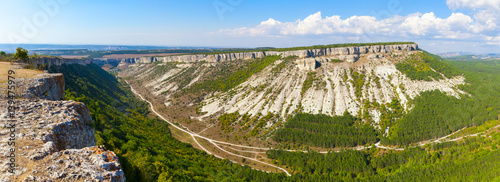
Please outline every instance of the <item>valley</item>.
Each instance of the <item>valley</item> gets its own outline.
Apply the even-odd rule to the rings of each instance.
[[[317,50],[287,49],[277,55],[267,55],[263,49],[262,57],[243,59],[232,59],[240,53],[216,53],[231,60],[211,61],[158,61],[142,63],[121,62],[114,67],[105,64],[106,72],[90,60],[44,60],[40,63],[50,63],[49,72],[63,74],[66,85],[65,99],[86,103],[94,124],[96,145],[105,147],[116,154],[127,180],[145,181],[173,179],[188,181],[206,180],[211,181],[330,181],[404,181],[408,179],[433,180],[442,179],[493,180],[498,174],[496,159],[500,156],[498,148],[500,144],[498,92],[499,75],[496,61],[466,62],[451,62],[426,52],[416,46],[403,46],[387,44],[373,45],[322,47]],[[468,176],[453,176],[453,171],[461,171]],[[441,171],[436,174],[425,171]]]

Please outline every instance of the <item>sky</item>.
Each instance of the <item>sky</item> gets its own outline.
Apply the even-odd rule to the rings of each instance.
[[[353,0],[349,1],[323,0],[300,1],[296,0],[279,1],[263,0],[187,0],[182,1],[160,0],[145,0],[141,1],[121,0],[0,0],[1,4],[0,9],[0,43],[51,44],[134,45],[183,46],[218,47],[287,47],[344,43],[403,41],[417,42],[421,48],[435,53],[452,52],[500,53],[500,0]]]

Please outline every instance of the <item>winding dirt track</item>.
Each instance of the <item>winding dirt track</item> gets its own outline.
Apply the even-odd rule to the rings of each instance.
[[[292,176],[286,170],[278,166],[261,161],[248,157],[232,153],[220,147],[220,145],[225,145],[229,148],[233,150],[241,152],[254,153],[266,153],[264,152],[253,151],[247,150],[239,150],[230,147],[232,146],[256,150],[270,150],[273,148],[265,148],[248,146],[235,144],[216,140],[205,137],[191,131],[186,127],[179,123],[183,128],[180,127],[172,123],[157,112],[154,108],[153,104],[144,98],[144,97],[134,90],[132,86],[131,86],[126,79],[125,81],[129,86],[134,94],[135,94],[150,105],[151,109],[155,114],[173,127],[177,129],[190,135],[198,146],[203,150],[209,154],[213,154],[217,158],[225,159],[212,153],[203,147],[196,139],[196,137],[206,140],[212,144],[217,148],[222,151],[230,155],[243,158],[276,168],[284,172],[289,176]],[[425,142],[420,143],[419,146],[423,146],[429,143],[440,143],[459,140],[465,137],[477,136],[479,133],[472,134],[457,138],[445,140],[452,135],[464,129],[464,128],[443,137],[434,140],[430,140]],[[404,150],[404,148],[394,148],[381,145],[380,146],[380,142],[375,144],[375,147],[380,148],[392,150]],[[371,146],[367,147],[361,146],[356,148],[356,150],[363,150],[371,148]],[[283,151],[296,152],[306,152],[308,151],[296,150],[285,150]],[[319,153],[338,152],[340,151],[319,151]],[[500,125],[490,128],[490,130],[496,128],[500,127]],[[234,163],[238,162],[233,161]]]
[[[214,140],[197,134],[191,131],[182,128],[172,123],[168,120],[166,119],[155,110],[153,104],[144,98],[144,97],[134,90],[132,86],[125,79],[125,81],[130,87],[132,92],[138,96],[150,105],[151,109],[155,114],[173,127],[177,129],[190,135],[193,139],[203,150],[209,154],[212,154],[212,153],[207,150],[200,144],[197,142],[196,137],[207,140],[220,150],[227,153],[227,154],[243,158],[260,163],[266,165],[276,168],[284,172],[289,176],[291,176],[289,172],[284,169],[278,166],[264,162],[251,158],[236,154],[232,153],[221,148],[218,144],[223,144],[231,146],[235,146],[245,148],[263,150],[270,150],[270,148],[263,148],[247,146],[235,144]],[[219,158],[223,158],[214,154],[213,153],[214,156]]]

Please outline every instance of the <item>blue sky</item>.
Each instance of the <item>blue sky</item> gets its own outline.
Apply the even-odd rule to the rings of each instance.
[[[419,43],[421,47],[432,52],[467,51],[482,53],[489,52],[500,52],[500,0],[448,0],[444,1],[418,0],[394,0],[322,1],[316,0],[304,1],[290,0],[286,1],[242,0],[194,0],[180,1],[158,0],[133,1],[129,0],[109,0],[105,1],[89,0],[19,0],[13,1],[3,0],[0,9],[0,19],[4,22],[0,32],[0,43],[73,44],[148,45],[177,46],[244,47],[254,47],[265,46],[284,47],[351,42],[411,41]]]

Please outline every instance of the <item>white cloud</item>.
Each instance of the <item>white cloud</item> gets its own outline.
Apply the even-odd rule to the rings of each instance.
[[[445,18],[436,17],[433,12],[423,14],[421,13],[416,13],[405,16],[395,15],[389,18],[378,20],[372,16],[353,16],[343,19],[337,15],[323,17],[321,12],[314,13],[301,20],[301,19],[291,22],[281,22],[271,18],[254,27],[246,27],[234,29],[223,29],[218,31],[219,34],[243,37],[253,36],[270,37],[281,37],[295,35],[328,35],[340,37],[344,39],[352,40],[371,41],[366,39],[371,37],[384,38],[382,37],[391,38],[398,37],[404,40],[427,39],[449,39],[469,41],[482,41],[491,44],[498,44],[498,38],[500,34],[495,13],[489,13],[487,9],[483,9],[474,12],[472,17],[460,12],[456,12]],[[452,2],[448,0],[448,6],[458,7],[481,8],[488,6],[493,6],[494,2],[487,3],[482,1],[478,4],[467,4],[462,2],[470,2],[464,0],[460,1],[456,0]]]
[[[500,10],[500,1],[498,0],[447,0],[447,4],[450,9],[455,10],[462,8],[467,9],[475,10],[480,9],[493,9]]]
[[[500,24],[500,0],[447,0],[447,4],[450,9],[455,10],[461,9],[472,10],[471,14],[473,15],[475,22],[470,28],[470,31],[474,33],[483,33],[487,35],[494,35],[499,33],[494,31],[497,29]]]

